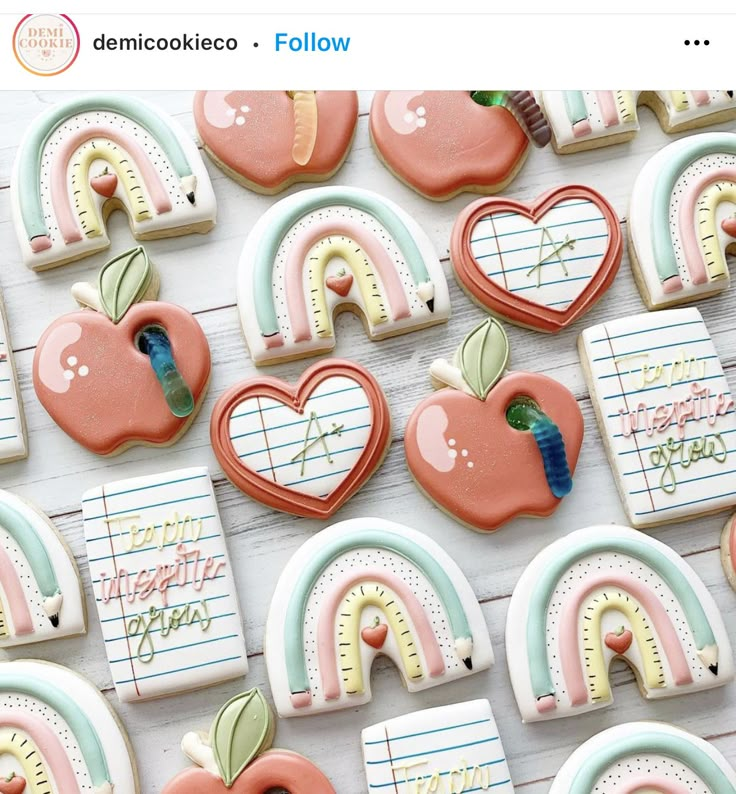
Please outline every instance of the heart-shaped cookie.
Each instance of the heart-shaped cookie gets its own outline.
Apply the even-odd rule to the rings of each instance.
[[[366,482],[381,463],[391,443],[391,424],[388,403],[378,383],[368,371],[353,362],[328,358],[309,368],[295,386],[270,376],[253,378],[231,388],[216,403],[211,420],[211,439],[215,453],[227,477],[246,494],[272,508],[304,517],[326,518],[332,515]]]
[[[622,255],[622,236],[618,218],[612,207],[599,193],[585,186],[570,185],[556,188],[544,194],[530,205],[501,197],[480,199],[468,206],[458,217],[452,232],[451,257],[457,280],[470,297],[492,313],[502,315],[514,323],[549,333],[559,332],[588,311],[611,284],[618,270]]]

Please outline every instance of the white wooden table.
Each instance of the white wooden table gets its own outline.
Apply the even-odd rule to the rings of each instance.
[[[30,458],[0,467],[0,485],[34,501],[53,518],[74,551],[84,579],[90,616],[88,637],[22,648],[7,654],[13,658],[29,656],[62,663],[88,676],[107,695],[126,725],[136,752],[144,794],[154,794],[186,761],[179,749],[180,738],[188,729],[206,728],[222,702],[244,688],[259,686],[270,696],[263,654],[263,634],[269,603],[279,573],[292,552],[323,524],[274,512],[248,499],[226,481],[210,448],[208,426],[212,405],[227,386],[255,372],[244,345],[235,303],[235,273],[240,250],[251,225],[275,199],[249,192],[209,165],[218,201],[218,223],[212,233],[151,242],[147,247],[162,276],[162,298],[185,306],[199,318],[213,351],[213,375],[205,406],[190,431],[172,449],[135,448],[110,461],[86,452],[56,427],[36,399],[30,378],[35,343],[50,320],[75,307],[68,289],[73,282],[92,277],[109,255],[105,253],[37,276],[22,265],[10,217],[9,182],[13,158],[23,132],[37,113],[68,95],[58,92],[0,92],[0,274],[29,430]],[[456,287],[447,256],[450,231],[457,212],[473,198],[466,194],[442,205],[425,200],[394,179],[374,155],[368,136],[369,92],[362,95],[358,134],[347,162],[334,181],[375,190],[399,203],[425,227],[444,261],[454,310],[449,324],[377,343],[368,342],[356,317],[340,316],[336,354],[355,359],[372,370],[387,393],[394,420],[394,443],[383,466],[363,490],[338,514],[337,519],[373,515],[402,520],[432,536],[451,552],[471,582],[487,617],[497,659],[492,670],[409,697],[390,664],[376,664],[374,700],[369,706],[328,715],[279,721],[276,744],[308,755],[327,772],[339,794],[365,792],[359,740],[360,728],[407,711],[483,696],[491,699],[518,792],[542,794],[569,753],[592,734],[618,722],[645,718],[671,721],[714,742],[732,763],[736,763],[736,685],[655,703],[641,700],[632,674],[623,667],[614,673],[615,705],[594,714],[523,727],[507,679],[503,628],[509,596],[525,565],[544,544],[574,529],[594,523],[626,522],[603,449],[577,356],[575,338],[584,326],[644,310],[625,257],[615,284],[595,309],[576,325],[555,337],[507,326],[512,348],[512,368],[544,372],[566,385],[576,395],[585,416],[586,437],[575,478],[575,489],[550,520],[516,520],[494,535],[479,535],[455,523],[419,494],[405,467],[402,438],[409,412],[430,389],[427,368],[434,356],[451,354],[466,332],[484,316]],[[196,693],[122,707],[114,693],[92,598],[85,556],[79,499],[84,489],[111,480],[204,463],[211,467],[243,608],[251,671],[246,679]],[[630,186],[644,161],[668,140],[647,110],[642,111],[645,130],[632,143],[561,158],[550,149],[534,151],[507,194],[525,200],[559,183],[585,183],[604,193],[625,223]],[[725,580],[719,560],[719,536],[724,514],[656,529],[652,534],[685,556],[713,593],[736,640],[736,596]],[[735,294],[729,291],[699,304],[722,359],[733,390],[736,386]],[[178,118],[193,135],[190,92],[140,93]],[[133,241],[121,212],[111,217],[112,254],[129,248]],[[307,364],[297,362],[268,369],[273,374],[294,381]]]

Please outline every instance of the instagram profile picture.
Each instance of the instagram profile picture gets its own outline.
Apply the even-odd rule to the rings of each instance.
[[[13,49],[17,60],[27,71],[40,76],[50,76],[57,75],[67,70],[76,59],[79,52],[80,41],[78,29],[70,17],[64,14],[27,14],[16,26],[13,36]]]

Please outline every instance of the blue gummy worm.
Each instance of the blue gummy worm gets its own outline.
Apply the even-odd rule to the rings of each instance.
[[[546,416],[542,415],[534,421],[530,429],[534,436],[542,456],[546,477],[550,490],[556,498],[561,498],[569,494],[572,489],[572,476],[568,465],[564,441],[558,427]]]

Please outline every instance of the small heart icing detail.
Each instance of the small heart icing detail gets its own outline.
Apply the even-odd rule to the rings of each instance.
[[[364,642],[370,646],[376,649],[382,648],[386,640],[388,632],[388,625],[379,622],[377,625],[369,626],[362,629],[361,636]]]
[[[249,496],[275,509],[306,517],[327,518],[342,506],[365,482],[380,464],[391,441],[389,408],[381,388],[369,372],[355,363],[336,359],[328,359],[310,367],[295,386],[270,376],[251,379],[233,387],[218,400],[211,419],[211,439],[215,453],[229,479]]]
[[[346,297],[350,291],[353,283],[353,275],[349,273],[341,273],[343,274],[328,277],[326,280],[326,286],[334,292],[342,297]]]
[[[620,633],[608,632],[605,637],[605,642],[606,646],[618,654],[622,654],[626,652],[632,644],[633,636],[631,630],[625,630]]]
[[[112,173],[103,173],[89,180],[91,187],[100,195],[104,197],[109,198],[113,196],[117,188],[118,182],[118,178],[116,174]]]
[[[603,196],[585,186],[572,185],[553,189],[529,204],[498,197],[488,197],[477,200],[460,214],[453,229],[451,243],[451,260],[457,277],[464,289],[485,308],[516,323],[550,333],[559,332],[588,311],[611,284],[619,268],[623,250],[621,229],[616,213]]]

